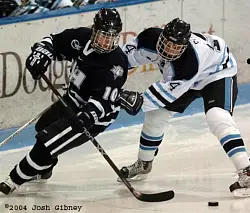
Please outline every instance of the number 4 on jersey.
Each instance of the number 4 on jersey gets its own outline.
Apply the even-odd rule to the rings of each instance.
[[[174,83],[170,82],[170,91],[172,91],[177,87],[181,84],[180,83],[172,82]]]
[[[127,44],[126,47],[125,53],[128,54],[133,50],[137,48],[133,45],[131,45]]]

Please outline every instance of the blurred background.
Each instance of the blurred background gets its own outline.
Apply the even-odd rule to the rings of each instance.
[[[44,12],[46,11],[74,7],[82,7],[91,4],[95,4],[109,2],[124,1],[126,0],[0,0],[0,17],[17,16],[28,14]]]

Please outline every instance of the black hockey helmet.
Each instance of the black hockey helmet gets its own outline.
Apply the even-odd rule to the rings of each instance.
[[[178,18],[176,18],[167,24],[160,35],[157,43],[156,48],[158,53],[162,58],[164,60],[169,62],[175,60],[180,57],[187,47],[191,34],[190,28],[190,24],[187,23],[183,21]]]
[[[94,18],[94,23],[92,27],[93,32],[92,33],[91,39],[92,43],[92,47],[94,48],[97,53],[106,53],[110,52],[119,46],[118,42],[119,43],[120,34],[122,30],[122,22],[119,14],[117,10],[115,9],[107,9],[103,8],[98,11]]]

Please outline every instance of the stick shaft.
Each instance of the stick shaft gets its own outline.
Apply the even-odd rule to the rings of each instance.
[[[36,120],[41,117],[41,115],[47,111],[50,107],[50,106],[41,112],[35,117],[30,120],[21,127],[18,129],[13,133],[1,142],[0,143],[0,147],[7,143],[8,141],[17,135],[24,129]]]

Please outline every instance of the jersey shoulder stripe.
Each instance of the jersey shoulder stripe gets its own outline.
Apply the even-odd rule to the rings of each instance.
[[[161,28],[157,28],[151,27],[152,28],[148,28],[141,32],[137,37],[138,47],[137,45],[138,50],[140,48],[144,48],[152,51],[156,51],[156,45],[161,32],[162,32],[162,30]]]
[[[189,80],[193,78],[198,72],[199,68],[199,58],[198,54],[193,46],[189,43],[187,48],[184,52],[181,57],[174,61],[170,62],[171,64],[172,62],[172,68],[175,75],[174,74],[173,80]]]

